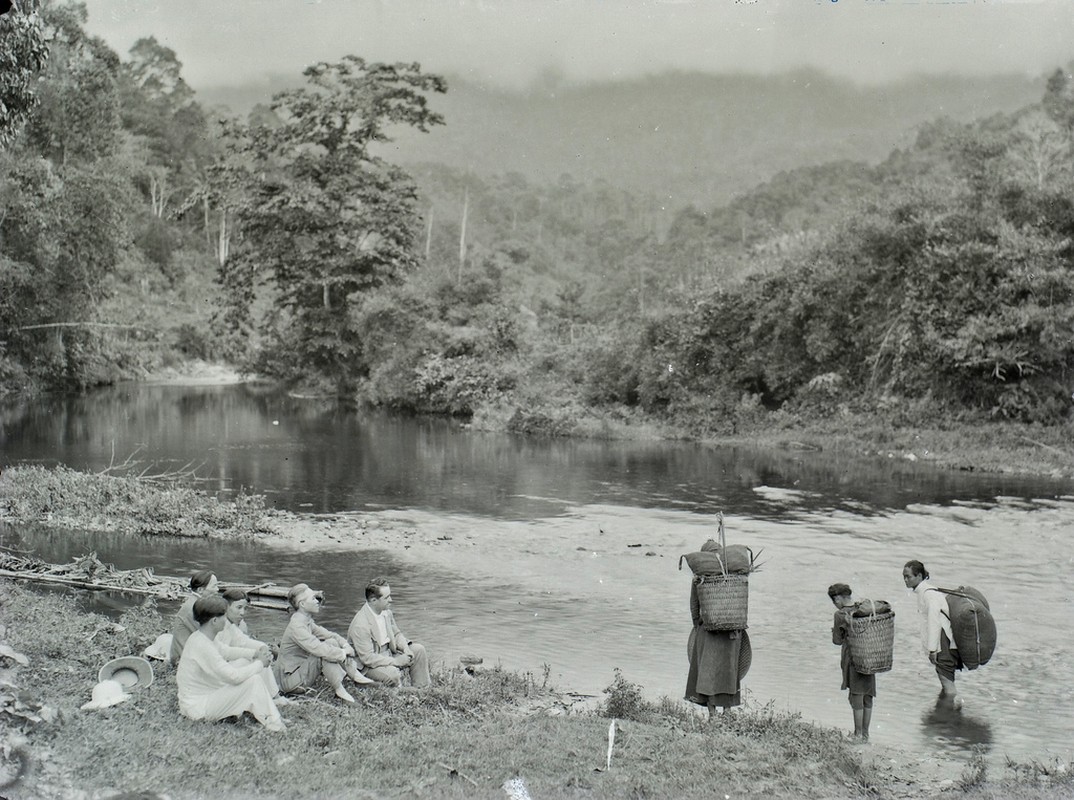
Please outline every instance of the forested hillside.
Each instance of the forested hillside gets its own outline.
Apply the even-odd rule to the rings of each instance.
[[[538,184],[556,183],[564,172],[579,184],[602,180],[653,200],[655,208],[675,210],[689,203],[706,207],[724,203],[784,170],[842,160],[880,161],[895,147],[912,143],[916,127],[941,115],[963,122],[998,112],[1010,112],[1039,100],[1044,83],[1017,76],[968,77],[914,76],[879,86],[859,86],[811,70],[772,76],[666,73],[641,79],[578,85],[549,80],[522,92],[483,86],[449,76],[450,93],[429,100],[448,123],[428,136],[400,132],[386,156],[408,167],[420,162],[435,162],[488,179],[513,171]],[[222,103],[243,114],[278,91],[299,84],[297,75],[261,86],[207,91],[202,102],[211,107]]]
[[[414,64],[370,64],[355,56],[311,66],[287,89],[241,118],[211,113],[182,78],[181,55],[145,38],[122,57],[85,32],[82,7],[50,5],[40,12],[0,17],[0,50],[16,54],[5,69],[0,172],[0,390],[82,389],[132,376],[185,357],[221,358],[309,393],[412,411],[453,414],[523,430],[570,434],[582,419],[634,417],[668,421],[695,433],[725,432],[772,419],[878,409],[895,418],[1014,419],[1052,424],[1069,418],[1074,350],[1074,173],[1074,82],[1060,69],[1030,97],[1024,81],[998,78],[946,109],[978,120],[935,117],[928,101],[915,107],[909,89],[923,78],[874,94],[810,74],[767,79],[672,75],[619,86],[549,87],[528,96],[463,91]],[[946,103],[966,81],[932,81],[931,102]]]

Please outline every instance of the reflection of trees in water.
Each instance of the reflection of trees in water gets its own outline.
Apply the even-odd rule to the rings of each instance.
[[[934,706],[922,715],[921,722],[924,733],[930,738],[939,742],[946,747],[960,752],[971,753],[978,746],[988,753],[991,749],[993,737],[991,725],[987,720],[977,717],[960,709],[955,709],[947,699],[939,696]]]
[[[576,504],[622,504],[651,508],[671,507],[705,513],[731,509],[762,520],[845,508],[862,517],[907,504],[1050,492],[1053,484],[1009,476],[983,476],[934,471],[919,465],[792,450],[707,447],[683,442],[548,439],[467,431],[457,421],[355,410],[331,401],[300,399],[258,385],[186,386],[128,385],[71,397],[49,397],[0,408],[0,440],[9,461],[60,462],[77,469],[98,470],[108,465],[114,451],[117,462],[130,457],[165,470],[195,463],[200,478],[215,481],[201,488],[270,492],[270,502],[278,507],[334,511],[380,505],[429,508],[519,518],[557,514]],[[783,490],[781,495],[764,495],[753,490],[763,485]]]

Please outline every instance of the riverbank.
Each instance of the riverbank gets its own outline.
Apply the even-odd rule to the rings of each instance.
[[[542,419],[541,425],[518,424],[519,409],[502,409],[475,414],[473,428],[494,432],[515,431],[575,437],[632,440],[658,439],[699,441],[706,446],[764,448],[801,452],[804,458],[811,451],[858,458],[893,460],[925,464],[945,470],[1046,476],[1056,478],[1074,478],[1074,422],[1051,427],[1006,421],[983,420],[969,421],[940,420],[897,422],[887,413],[844,412],[815,418],[781,412],[761,412],[732,427],[736,432],[718,435],[696,434],[690,424],[674,424],[630,410],[604,411],[570,406],[547,415],[534,411],[530,416]]]
[[[920,412],[911,420],[900,420],[899,415],[883,410],[873,413],[843,411],[813,419],[783,412],[768,412],[750,415],[749,420],[735,426],[736,433],[717,436],[695,435],[688,425],[676,425],[626,408],[600,410],[570,404],[553,409],[524,411],[512,405],[482,408],[468,424],[476,430],[626,440],[669,439],[697,439],[707,446],[766,448],[804,452],[824,452],[863,458],[917,462],[949,470],[1046,476],[1056,478],[1074,478],[1074,424],[1047,426],[992,420],[938,420]],[[168,385],[228,385],[255,379],[228,365],[194,360],[146,376],[145,382]]]
[[[76,708],[88,699],[97,668],[110,657],[138,652],[168,626],[151,610],[130,611],[119,621],[125,630],[94,635],[104,618],[82,613],[65,598],[21,590],[5,582],[0,618],[10,631],[6,642],[31,659],[19,672],[47,705],[60,709],[59,720],[29,734],[40,781],[19,797],[78,797],[95,800],[121,790],[152,789],[172,797],[203,796],[221,788],[188,780],[202,769],[205,751],[211,753],[211,776],[234,774],[239,782],[227,787],[231,796],[321,796],[379,794],[425,797],[503,797],[503,781],[521,776],[535,797],[669,797],[728,794],[735,797],[922,798],[969,786],[968,798],[1050,798],[1071,787],[1055,763],[1021,764],[1000,775],[982,774],[979,765],[914,757],[881,744],[850,750],[839,731],[805,723],[786,713],[751,705],[709,726],[681,701],[648,702],[625,681],[603,701],[616,700],[615,715],[622,720],[612,771],[594,772],[606,753],[608,718],[528,674],[496,670],[475,680],[453,671],[452,657],[429,704],[388,694],[364,696],[361,709],[343,709],[323,694],[296,709],[295,745],[241,725],[200,726],[178,718],[168,674],[162,672],[150,693],[104,714],[81,712]],[[243,538],[269,548],[338,551],[387,550],[403,562],[469,576],[494,575],[501,584],[547,590],[593,584],[598,573],[607,580],[601,591],[622,592],[653,557],[676,556],[682,547],[656,531],[647,532],[644,547],[632,548],[608,517],[588,548],[550,528],[541,537],[481,536],[451,519],[432,520],[412,512],[306,515],[276,512],[252,500],[240,507],[202,495],[198,501],[228,525],[206,531],[207,538]],[[139,480],[33,468],[6,469],[0,487],[0,515],[4,520],[81,527],[80,516],[100,530],[147,530],[131,517],[165,504],[166,488]],[[374,735],[379,755],[369,764],[349,754],[367,752]],[[164,765],[145,753],[174,753]],[[134,748],[140,736],[157,749]],[[129,505],[116,504],[115,497],[135,498]],[[398,763],[421,765],[403,773]],[[295,752],[298,761],[275,764]]]
[[[1013,775],[989,784],[972,763],[957,775],[926,759],[913,759],[885,746],[854,747],[844,736],[767,707],[739,709],[711,720],[680,703],[642,701],[637,687],[618,679],[609,687],[599,708],[578,710],[570,695],[546,684],[539,676],[489,669],[471,674],[460,668],[440,669],[430,690],[411,694],[383,688],[359,690],[356,706],[344,706],[325,689],[297,699],[283,711],[288,731],[274,736],[247,718],[235,724],[191,722],[177,713],[174,670],[155,662],[153,684],[119,705],[98,712],[79,709],[91,694],[97,669],[110,658],[140,652],[167,624],[152,607],[132,609],[113,626],[103,617],[81,611],[73,597],[37,593],[0,580],[0,626],[7,680],[25,691],[22,698],[46,720],[22,726],[24,772],[2,792],[13,800],[100,800],[122,796],[192,798],[215,796],[272,798],[347,797],[511,798],[510,781],[536,798],[588,798],[720,796],[743,798],[927,798],[954,791],[968,800],[1055,798],[1072,786],[1056,773],[1048,786]],[[609,719],[617,720],[609,756]],[[14,652],[27,663],[14,664]]]

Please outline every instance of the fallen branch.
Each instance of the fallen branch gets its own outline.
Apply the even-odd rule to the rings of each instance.
[[[479,784],[473,779],[461,772],[456,768],[442,762],[438,762],[441,767],[447,770],[451,775],[460,777],[467,781],[475,787],[479,787]]]

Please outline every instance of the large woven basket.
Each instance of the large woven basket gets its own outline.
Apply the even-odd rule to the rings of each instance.
[[[865,617],[849,617],[847,637],[849,645],[852,665],[857,672],[864,674],[874,674],[888,671],[892,669],[894,636],[894,611]]]
[[[696,588],[703,628],[707,630],[739,630],[747,628],[748,592],[748,576],[743,574],[728,574],[726,575],[700,575],[695,578]]]

